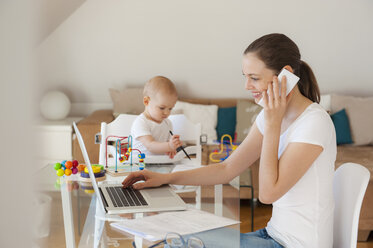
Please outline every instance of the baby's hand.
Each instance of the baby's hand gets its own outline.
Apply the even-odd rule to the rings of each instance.
[[[182,146],[182,142],[181,142],[179,137],[181,136],[178,135],[173,135],[170,140],[169,143],[169,147],[173,150],[177,150],[175,149],[179,147]]]
[[[172,159],[173,159],[177,152],[176,153],[176,149],[175,151],[168,152],[165,154],[169,155],[169,158]]]

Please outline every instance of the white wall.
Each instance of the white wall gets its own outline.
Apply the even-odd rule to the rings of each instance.
[[[0,209],[0,247],[32,247],[34,239],[33,232],[38,227],[34,224],[39,220],[35,218],[37,197],[34,190],[36,175],[34,156],[34,138],[31,124],[34,116],[33,93],[34,79],[32,57],[32,46],[35,42],[35,17],[34,3],[30,1],[1,0],[0,5],[0,82],[1,86],[0,95],[0,111],[1,115],[0,130],[0,136],[2,141],[0,145],[0,167],[4,173],[0,181],[0,194],[3,200]],[[21,157],[24,162],[19,162]]]
[[[286,1],[234,0],[230,1],[216,0],[156,0],[118,0],[114,1],[88,0],[40,44],[38,51],[40,58],[41,93],[51,89],[59,89],[67,93],[74,104],[111,103],[108,87],[121,89],[127,86],[140,86],[153,75],[164,75],[174,81],[181,96],[215,98],[248,96],[244,89],[244,81],[241,72],[241,63],[242,51],[255,39],[270,32],[281,32],[293,39],[299,46],[303,59],[311,65],[318,79],[322,93],[341,93],[362,96],[373,96],[372,66],[373,52],[373,0],[347,0],[316,1],[292,0]]]

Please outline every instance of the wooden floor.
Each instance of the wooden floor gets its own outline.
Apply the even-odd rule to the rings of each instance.
[[[257,230],[265,227],[271,216],[272,209],[271,205],[256,204],[255,208],[254,209],[254,230]],[[250,201],[248,200],[241,200],[240,212],[241,228],[241,232],[243,233],[250,232],[251,230],[251,214]],[[373,232],[371,232],[367,242],[358,242],[357,247],[358,248],[373,248]]]

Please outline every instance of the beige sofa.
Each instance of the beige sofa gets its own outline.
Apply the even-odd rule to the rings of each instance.
[[[347,146],[338,146],[338,151],[336,163],[336,167],[337,167],[346,162],[351,162],[358,163],[368,168],[371,173],[371,178],[362,206],[359,225],[359,240],[366,240],[371,230],[373,230],[373,174],[373,145],[361,146],[345,145]],[[94,142],[95,133],[96,134],[100,132],[100,122],[111,122],[114,118],[112,110],[98,110],[82,120],[77,124],[85,142],[92,163],[98,163],[99,145]],[[244,99],[181,99],[185,102],[209,105],[215,104],[220,108],[224,108],[237,106],[237,103]],[[254,198],[258,198],[258,161],[251,168],[251,170],[247,170],[240,179],[241,184],[249,184],[253,185],[254,191]],[[213,150],[217,149],[216,145],[203,145],[202,158],[204,164],[208,164],[212,162],[209,159],[209,155]],[[73,141],[73,157],[79,161],[83,161],[82,155],[76,138]],[[240,196],[247,199],[252,197],[249,188],[241,188]],[[336,109],[341,106],[335,106]]]

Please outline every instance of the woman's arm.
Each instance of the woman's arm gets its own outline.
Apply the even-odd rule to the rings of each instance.
[[[223,183],[227,183],[228,182],[241,173],[258,159],[260,155],[262,140],[262,136],[258,129],[254,123],[248,135],[242,143],[223,163],[213,164],[196,169],[165,174],[156,173],[147,170],[131,173],[123,182],[123,186],[126,187],[130,186],[138,181],[144,180],[146,182],[137,183],[134,187],[139,189],[146,187],[152,187],[159,186],[163,184],[194,185],[211,185]]]
[[[276,138],[280,136],[272,130],[265,133],[263,140],[263,144],[259,170],[259,198],[262,203],[270,204],[276,201],[292,188],[306,172],[323,150],[322,146],[304,143],[290,143],[278,161],[278,142]]]

